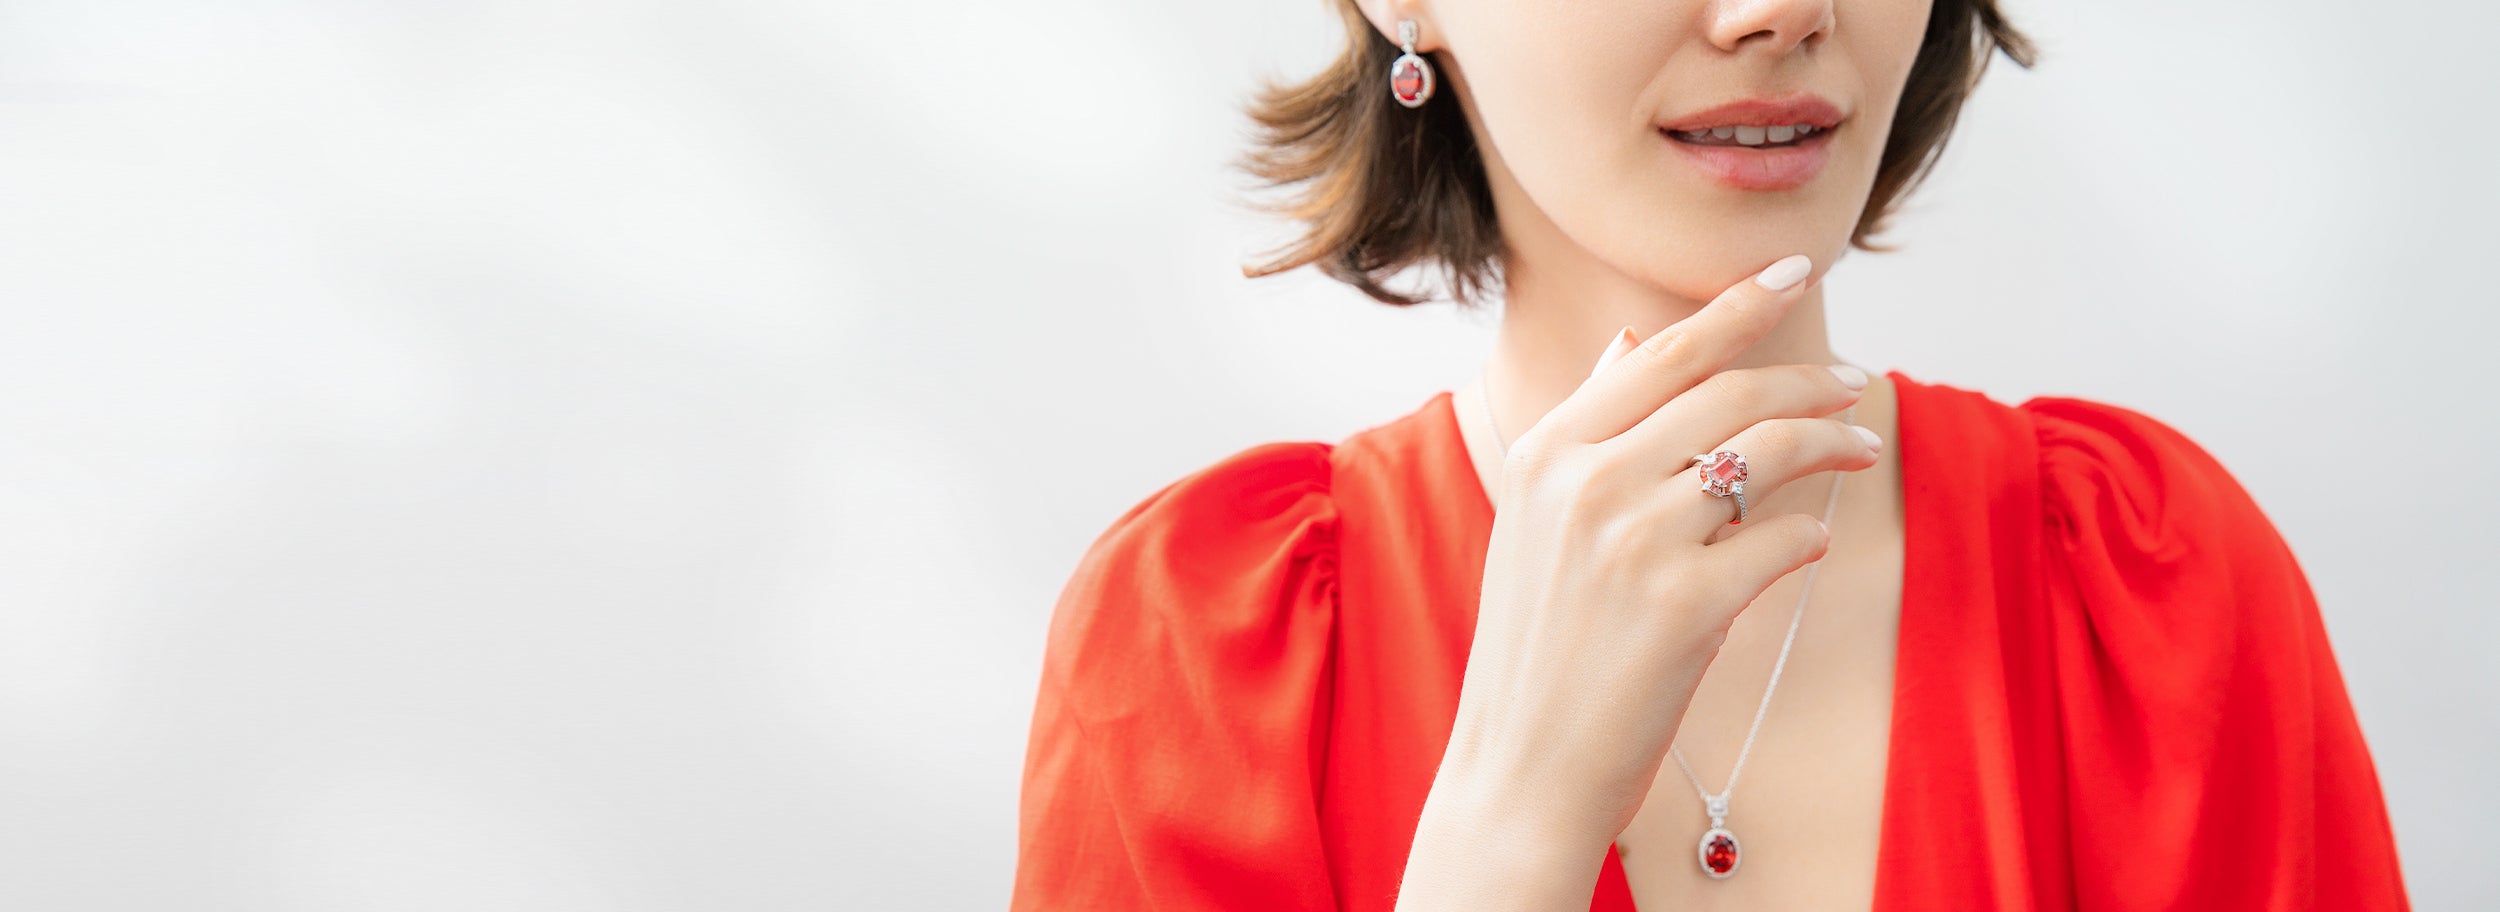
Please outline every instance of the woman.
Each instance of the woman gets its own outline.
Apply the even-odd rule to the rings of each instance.
[[[1253,171],[1291,188],[1308,233],[1254,276],[1310,264],[1391,304],[1424,297],[1385,285],[1409,266],[1436,267],[1461,301],[1499,282],[1507,306],[1485,375],[1344,441],[1257,445],[1167,485],[1120,516],[1088,552],[1057,604],[1027,758],[1014,906],[1020,909],[2398,909],[2407,903],[2379,787],[2301,568],[2259,508],[2216,459],[2172,427],[2119,405],[2044,396],[2012,406],[1963,389],[1845,365],[1827,345],[1819,266],[1869,237],[1942,148],[1958,108],[1996,49],[2028,67],[2033,52],[1989,0],[1611,0],[1535,5],[1476,0],[1345,0],[1349,50],[1319,78],[1264,94]]]

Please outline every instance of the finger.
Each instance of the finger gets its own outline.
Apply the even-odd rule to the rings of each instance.
[[[1880,452],[1856,426],[1832,418],[1785,418],[1760,421],[1723,446],[1692,455],[1708,455],[1724,448],[1743,456],[1742,482],[1747,510],[1746,523],[1759,522],[1767,515],[1759,507],[1790,483],[1811,474],[1829,471],[1852,471],[1873,466]],[[1735,496],[1719,497],[1706,491],[1702,476],[1708,466],[1692,466],[1668,479],[1669,493],[1694,499],[1687,509],[1674,510],[1675,531],[1699,541],[1737,518]]]
[[[1831,534],[1820,518],[1800,513],[1786,513],[1745,522],[1742,532],[1708,546],[1707,552],[1717,564],[1714,572],[1734,586],[1754,586],[1750,594],[1737,604],[1739,611],[1778,579],[1827,555]]]
[[[1613,438],[1720,368],[1775,327],[1801,292],[1802,281],[1813,267],[1810,258],[1800,254],[1780,259],[1755,276],[1732,286],[1699,311],[1659,331],[1621,356],[1617,367],[1589,380],[1538,423],[1554,425],[1546,432],[1568,441],[1593,443]]]
[[[1637,345],[1639,340],[1631,327],[1626,326],[1619,331],[1599,358],[1591,373],[1592,378],[1601,373],[1624,353]]]
[[[1601,353],[1588,378],[1582,381],[1583,388],[1592,379],[1602,373],[1625,353],[1637,345],[1639,338],[1630,326],[1624,326],[1614,335],[1605,350]],[[1520,435],[1523,441],[1544,423],[1542,419]],[[1518,441],[1514,440],[1511,449],[1515,451],[1519,450]]]
[[[1692,454],[1707,452],[1758,422],[1778,418],[1811,418],[1832,416],[1862,399],[1867,374],[1852,365],[1791,364],[1720,371],[1643,419],[1637,426],[1600,446],[1625,448],[1630,461],[1650,461],[1671,471],[1679,471]],[[1842,369],[1855,374],[1844,380]]]

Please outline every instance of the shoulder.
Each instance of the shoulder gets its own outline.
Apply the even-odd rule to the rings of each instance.
[[[2228,490],[2210,492],[2225,499],[2246,496],[2229,473],[2207,449],[2174,426],[2138,410],[2113,403],[2074,397],[2038,396],[2017,407],[2030,418],[2039,445],[2042,479],[2065,484],[2098,481],[2138,480],[2158,483],[2148,494],[2166,493],[2171,483],[2224,483]]]
[[[1334,550],[1337,524],[1330,443],[1290,442],[1250,446],[1171,480],[1127,509],[1090,546],[1057,600],[1045,648],[1020,802],[1016,908],[1321,908],[1328,900],[1328,869],[1317,815],[1319,767],[1326,755],[1328,663],[1336,610]]]
[[[2028,519],[2035,504],[2047,545],[2086,560],[2123,561],[2132,554],[2174,571],[2194,570],[2179,563],[2211,559],[2219,550],[2245,560],[2268,561],[2285,548],[2270,521],[2241,482],[2211,451],[2175,425],[2131,407],[2088,398],[2041,395],[2012,404],[1978,390],[1914,380],[1896,371],[1892,375],[1900,391],[1901,425],[1907,446],[1981,475],[1992,503],[2001,498]],[[1923,479],[1905,478],[1915,497]]]
[[[2175,426],[2131,407],[2083,398],[2043,396],[2030,399],[2017,407],[2031,418],[2036,437],[2045,517],[2068,548],[2113,553],[2132,552],[2163,565],[2173,565],[2193,551],[2200,557],[2230,556],[2242,560],[2266,560],[2285,548],[2279,534],[2246,487],[2212,452]]]
[[[1124,511],[1088,547],[1081,570],[1150,571],[1175,577],[1169,583],[1222,582],[1222,577],[1283,551],[1307,550],[1331,544],[1337,513],[1331,490],[1333,445],[1321,442],[1271,442],[1245,448],[1164,484]]]
[[[2085,641],[2108,662],[2132,653],[2146,678],[2170,683],[2145,689],[2147,701],[2185,700],[2178,675],[2219,681],[2310,651],[2319,625],[2316,597],[2290,546],[2250,493],[2220,460],[2179,428],[2132,408],[2079,398],[2039,396],[2018,407],[2032,418],[2037,438],[2045,554],[2062,570],[2050,582],[2053,602],[2087,626]]]
[[[2246,489],[2214,455],[2178,428],[2133,409],[2082,399],[2043,396],[2021,404],[2037,435],[2048,578],[2043,588],[2051,645],[2045,665],[2059,693],[2056,714],[2075,858],[2088,904],[2118,908],[2241,908],[2331,896],[2344,908],[2403,908],[2403,894],[2375,769],[2358,727],[2311,588],[2291,550]],[[2145,860],[2189,858],[2216,843],[2246,846],[2251,865],[2146,865]]]
[[[1337,506],[1330,490],[1332,444],[1317,442],[1276,442],[1248,447],[1168,482],[1120,514],[1088,547],[1060,594],[1050,623],[1047,677],[1064,677],[1063,685],[1095,680],[1123,691],[1151,673],[1196,668],[1197,673],[1226,674],[1251,665],[1271,665],[1286,654],[1322,652],[1335,608]]]

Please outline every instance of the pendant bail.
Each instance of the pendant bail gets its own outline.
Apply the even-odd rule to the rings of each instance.
[[[1707,798],[1707,814],[1712,818],[1714,827],[1724,825],[1724,820],[1728,815],[1728,797],[1724,795]]]

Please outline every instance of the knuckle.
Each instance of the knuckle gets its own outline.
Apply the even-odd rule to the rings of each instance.
[[[1602,463],[1585,452],[1573,459],[1556,461],[1548,466],[1545,477],[1549,482],[1562,486],[1568,495],[1567,500],[1577,506],[1599,502],[1599,483],[1602,478]]]
[[[1594,503],[1583,506],[1582,522],[1586,527],[1585,542],[1590,546],[1587,550],[1595,570],[1617,580],[1635,580],[1644,578],[1654,572],[1653,555],[1657,554],[1656,524],[1645,524],[1619,510],[1607,510]]]
[[[1750,414],[1759,413],[1765,395],[1758,376],[1748,370],[1726,370],[1714,373],[1704,382],[1709,394],[1724,405],[1741,413]]]
[[[1574,479],[1586,486],[1613,477],[1619,477],[1625,468],[1625,462],[1630,462],[1624,448],[1617,445],[1596,445],[1588,448],[1588,456],[1580,464],[1581,476]]]
[[[1658,331],[1626,356],[1636,356],[1658,363],[1671,363],[1691,357],[1695,341],[1689,331],[1675,324]]]
[[[1802,450],[1803,438],[1795,419],[1775,419],[1759,422],[1753,428],[1760,449],[1766,452],[1794,453]]]
[[[1524,481],[1544,481],[1559,470],[1557,455],[1540,441],[1524,438],[1514,443],[1502,460],[1504,477]]]
[[[1565,502],[1576,500],[1589,489],[1593,471],[1592,460],[1581,448],[1560,449],[1537,442],[1523,441],[1512,449],[1503,459],[1503,476],[1518,485],[1539,489],[1559,489],[1565,492]]]
[[[1662,601],[1698,609],[1705,601],[1700,594],[1730,591],[1731,580],[1726,568],[1727,560],[1725,556],[1705,550],[1692,553],[1689,559],[1677,561],[1658,574],[1658,593]],[[1693,613],[1688,610],[1674,613],[1681,616]]]

